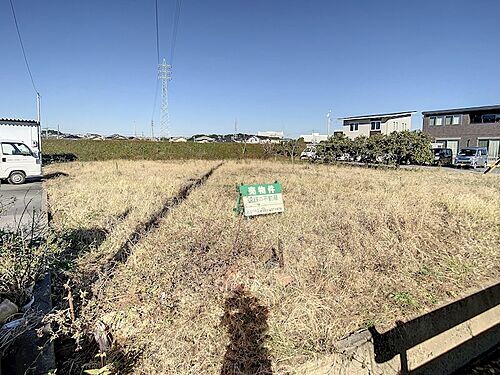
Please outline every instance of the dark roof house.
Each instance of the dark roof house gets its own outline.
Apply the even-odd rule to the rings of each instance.
[[[488,149],[489,158],[493,160],[500,156],[499,150],[500,146],[500,105],[448,109],[427,111],[422,112],[423,116],[423,131],[431,135],[434,142],[439,144],[443,147],[451,148],[455,157],[460,148],[477,146],[484,147]]]

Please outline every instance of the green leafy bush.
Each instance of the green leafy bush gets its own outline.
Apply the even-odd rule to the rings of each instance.
[[[412,132],[408,131],[394,132],[388,135],[378,134],[370,137],[360,136],[352,140],[344,135],[331,137],[328,141],[321,144],[317,152],[317,157],[325,162],[333,162],[340,159],[344,160],[357,161],[365,163],[382,163],[399,165],[404,164],[424,164],[432,162],[431,140],[428,135],[419,131]]]

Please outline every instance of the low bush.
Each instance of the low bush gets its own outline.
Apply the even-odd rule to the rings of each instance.
[[[18,232],[12,232],[0,230],[0,300],[6,298],[13,302],[18,306],[22,306],[30,300],[35,283],[39,280],[56,260],[59,249],[57,242],[51,235],[46,238],[39,238],[27,237]]]

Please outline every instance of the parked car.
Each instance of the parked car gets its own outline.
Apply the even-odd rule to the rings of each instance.
[[[8,179],[9,183],[14,184],[21,184],[25,182],[26,178],[33,177],[40,177],[42,173],[41,168],[41,161],[38,155],[24,143],[18,140],[2,140],[0,142],[0,179]]]
[[[315,158],[316,156],[316,146],[312,145],[308,145],[301,154],[300,157],[300,159],[308,159],[310,160]]]
[[[433,148],[433,153],[434,157],[433,164],[436,165],[442,166],[447,165],[452,165],[453,163],[453,154],[451,149],[449,148]]]
[[[488,156],[487,149],[483,147],[469,147],[465,148],[462,148],[459,152],[455,161],[455,164],[458,168],[463,166],[475,168],[479,166],[483,167],[487,167],[487,162]]]

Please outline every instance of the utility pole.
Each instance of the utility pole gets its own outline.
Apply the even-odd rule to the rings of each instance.
[[[37,91],[36,96],[37,112],[38,132],[38,148],[40,163],[42,159],[42,144],[41,139],[42,135],[41,118],[41,98],[39,93]]]
[[[234,139],[235,143],[237,139],[238,126],[238,122],[237,118],[235,118],[234,127]]]
[[[329,110],[326,115],[327,125],[327,137],[331,136],[330,135],[331,118],[332,111],[330,110]]]
[[[134,122],[134,138],[137,138],[136,123],[135,119]]]
[[[158,79],[161,80],[161,88],[162,92],[160,114],[160,132],[159,137],[169,137],[169,119],[168,96],[168,85],[171,80],[172,74],[172,66],[169,64],[167,64],[165,59],[163,59],[163,62],[159,65],[158,70]]]
[[[152,119],[151,122],[151,140],[154,140],[154,123]]]
[[[60,127],[58,123],[57,126],[57,139],[60,139]]]

